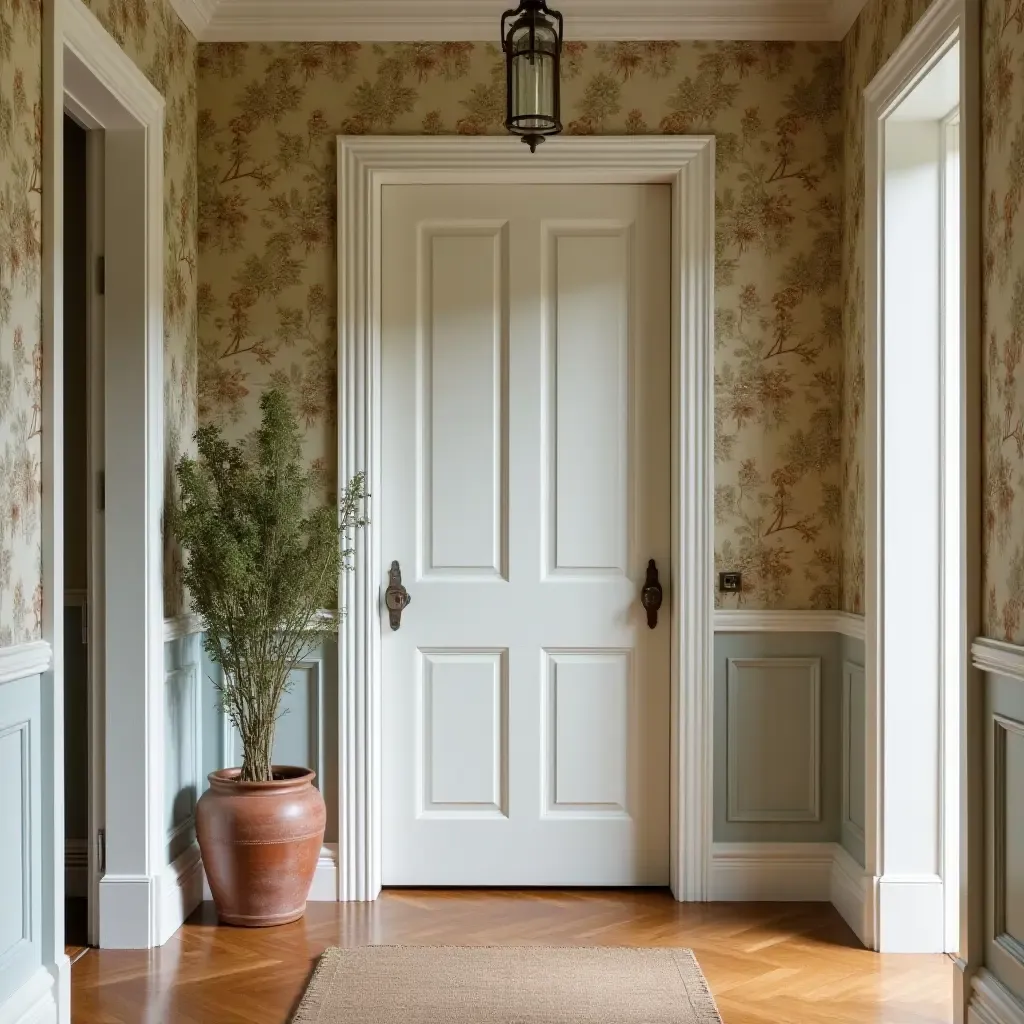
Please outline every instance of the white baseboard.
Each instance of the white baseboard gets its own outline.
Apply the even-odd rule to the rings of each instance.
[[[338,845],[334,843],[325,844],[322,848],[308,899],[311,902],[336,902],[339,896],[338,881]],[[209,886],[204,873],[202,884],[202,899],[208,901],[213,899]]]
[[[944,928],[944,890],[941,877],[934,875],[908,876],[895,876],[883,875],[873,882],[877,890],[878,920],[877,949],[883,953],[945,953]]]
[[[198,844],[194,842],[189,848],[164,869],[161,880],[161,898],[159,928],[159,939],[161,946],[179,929],[186,919],[202,901],[205,878]]]
[[[859,939],[867,948],[871,948],[872,943],[870,910],[873,886],[870,878],[863,867],[840,845],[836,843],[831,874],[831,902]]]
[[[22,987],[0,1006],[0,1024],[58,1024],[58,1010],[53,975],[44,967],[39,967]]]
[[[968,1011],[968,1024],[1024,1024],[1024,1004],[989,971],[982,968],[974,979],[972,999]]]
[[[711,901],[788,901],[829,902],[831,898],[831,884],[835,843],[715,843],[712,848],[709,897]]]
[[[100,913],[100,947],[106,949],[148,949],[158,945],[158,919],[161,904],[162,876],[107,874],[101,877],[99,887]]]
[[[89,889],[88,866],[88,839],[65,839],[65,896],[73,898],[87,898]]]
[[[339,857],[338,844],[325,844],[322,849],[308,899],[310,901],[324,901],[333,902],[338,900],[339,894],[338,861]]]

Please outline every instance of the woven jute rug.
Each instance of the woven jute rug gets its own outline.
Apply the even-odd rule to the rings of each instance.
[[[495,947],[372,946],[353,949],[327,949],[309,983],[292,1024],[723,1024],[693,952],[680,949]]]

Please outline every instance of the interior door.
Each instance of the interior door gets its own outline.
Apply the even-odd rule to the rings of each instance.
[[[395,562],[411,601],[393,625],[383,599],[383,882],[390,885],[662,885],[669,881],[669,629],[667,613],[670,546],[670,186],[495,186],[384,186],[382,241],[382,405],[383,411],[382,590]],[[656,628],[649,627],[640,596],[653,558],[667,599]]]

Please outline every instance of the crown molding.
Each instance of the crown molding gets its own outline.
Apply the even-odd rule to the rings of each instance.
[[[412,41],[496,40],[498,23],[506,0],[383,0],[171,0],[182,19],[202,41]],[[585,40],[711,39],[752,40],[836,40],[844,37],[863,5],[865,0],[630,0],[562,0],[570,38]]]
[[[833,39],[843,40],[853,27],[866,4],[867,0],[831,0],[831,14],[834,33]]]
[[[180,19],[198,41],[203,39],[219,5],[219,0],[169,0],[170,4]]]

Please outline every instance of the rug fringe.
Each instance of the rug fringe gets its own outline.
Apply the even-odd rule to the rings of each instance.
[[[320,957],[303,994],[300,1004],[289,1024],[318,1024],[322,1020],[320,1011],[327,1002],[321,997],[329,993],[332,987],[341,962],[340,947],[328,947]]]

